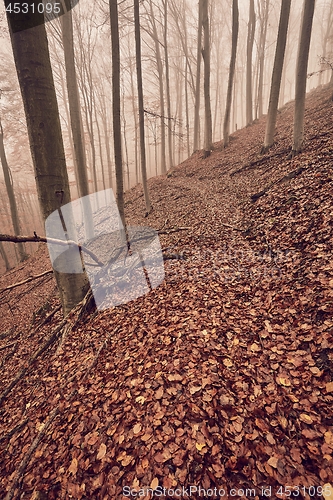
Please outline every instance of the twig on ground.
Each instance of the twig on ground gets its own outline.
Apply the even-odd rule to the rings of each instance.
[[[25,420],[15,426],[15,427],[5,434],[1,436],[0,437],[0,442],[4,441],[4,440],[8,439],[13,435],[27,424],[29,420],[27,417]]]
[[[163,230],[159,230],[158,233],[159,234],[167,234],[180,231],[186,230],[190,230],[193,228],[187,227],[179,227],[175,228],[172,228]]]
[[[51,269],[49,270],[44,272],[38,275],[32,276],[25,280],[6,287],[6,288],[0,290],[0,293],[7,291],[8,291],[17,287],[25,284],[30,282],[34,280],[45,276],[51,273],[53,273],[53,270]]]
[[[28,451],[25,453],[24,458],[21,462],[16,472],[10,488],[6,495],[5,500],[10,500],[14,497],[15,490],[22,477],[29,462],[31,457],[37,448],[40,442],[44,436],[46,432],[59,413],[60,411],[59,407],[56,407],[49,416],[49,417],[45,424],[42,424],[38,433],[32,443]]]
[[[16,342],[13,342],[4,346],[2,346],[1,345],[0,350],[3,350],[16,344],[17,344],[17,340]]]

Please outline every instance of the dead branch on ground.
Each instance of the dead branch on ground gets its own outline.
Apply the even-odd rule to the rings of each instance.
[[[19,286],[21,286],[34,280],[45,276],[54,272],[52,271],[54,270],[50,269],[38,275],[32,276],[25,280],[20,282],[18,282],[5,288],[1,290],[0,289],[0,293],[7,291],[8,291]]]
[[[294,178],[301,174],[305,169],[304,167],[299,167],[299,168],[295,170],[284,176],[276,181],[273,182],[266,187],[261,191],[252,195],[251,194],[251,199],[254,203],[255,202],[261,197],[266,194],[266,192],[270,189],[275,185],[286,181]]]

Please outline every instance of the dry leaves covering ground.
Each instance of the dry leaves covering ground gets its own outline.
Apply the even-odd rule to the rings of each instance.
[[[25,368],[24,376],[1,400],[0,413],[1,423],[0,498],[97,499],[129,499],[127,486],[145,498],[144,488],[151,487],[160,498],[174,498],[168,489],[183,488],[176,498],[200,498],[194,487],[210,489],[210,498],[284,498],[286,485],[297,487],[291,497],[306,498],[327,498],[333,481],[333,282],[332,239],[333,229],[332,114],[331,89],[312,92],[307,98],[305,152],[288,160],[292,129],[293,103],[287,104],[279,115],[276,144],[268,154],[259,155],[266,119],[233,134],[229,149],[223,151],[219,143],[210,158],[204,160],[198,152],[165,177],[149,181],[154,210],[146,220],[141,186],[126,194],[126,211],[129,223],[157,228],[185,226],[191,229],[160,236],[162,246],[184,255],[185,260],[165,261],[165,282],[149,294],[125,305],[94,314],[69,329],[59,349],[59,339],[29,364],[29,359],[63,319],[58,311],[45,324],[45,318],[58,305],[52,275],[1,294],[1,392]],[[0,278],[0,289],[49,268],[46,250],[41,249],[28,263]],[[267,188],[266,193],[253,202],[250,196]],[[317,487],[326,485],[323,497]]]

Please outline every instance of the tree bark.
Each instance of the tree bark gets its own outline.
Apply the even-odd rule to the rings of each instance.
[[[313,19],[315,4],[315,0],[304,0],[303,12],[299,42],[296,70],[295,106],[294,117],[294,129],[292,155],[299,153],[302,149],[304,134],[304,123],[305,103],[307,76],[307,72],[309,52],[311,37]]]
[[[110,11],[111,31],[112,57],[112,92],[113,100],[112,104],[113,112],[113,130],[114,146],[115,168],[116,175],[117,203],[119,212],[124,228],[126,228],[124,205],[124,188],[123,181],[122,158],[121,118],[120,80],[120,55],[119,38],[118,11],[117,0],[109,0]]]
[[[155,46],[156,57],[156,61],[158,73],[159,85],[159,92],[160,110],[161,118],[160,116],[161,130],[161,171],[164,176],[167,170],[166,167],[166,156],[165,133],[165,119],[164,96],[163,71],[162,61],[161,57],[160,44],[158,37],[155,19],[152,5],[152,1],[150,1],[150,10],[151,20],[153,31],[153,38]]]
[[[137,81],[138,102],[139,114],[139,126],[140,142],[141,164],[141,171],[143,188],[146,207],[147,215],[151,212],[151,205],[148,188],[147,181],[146,156],[145,141],[144,114],[143,91],[142,77],[141,54],[140,20],[139,13],[139,0],[134,0],[134,11],[135,33],[136,59]]]
[[[35,9],[35,14],[31,14],[35,25],[34,29],[18,31],[27,21],[26,15],[21,12],[17,14],[7,12],[14,58],[26,116],[30,144],[40,205],[44,220],[62,205],[70,202],[70,192],[57,102],[51,66],[43,14],[39,14],[37,7],[38,1],[34,1]],[[89,281],[83,269],[80,257],[77,253],[66,252],[62,258],[70,261],[74,269],[82,269],[81,273],[55,273],[63,309],[65,315],[82,300],[89,288]],[[9,0],[5,0],[5,5],[9,5]],[[60,192],[62,200],[58,199]]]
[[[211,152],[212,146],[212,115],[211,111],[210,90],[210,38],[209,29],[208,6],[208,0],[202,0],[202,21],[204,36],[204,46],[203,50],[204,68],[204,90],[205,112],[205,140],[204,157],[209,157]]]
[[[252,86],[252,58],[256,19],[255,21],[254,0],[250,0],[249,9],[249,21],[248,25],[247,46],[247,52],[246,75],[246,125],[250,125],[253,121],[253,109]]]
[[[198,7],[198,24],[197,47],[197,61],[196,78],[195,91],[194,124],[194,129],[193,152],[197,151],[199,148],[199,132],[200,110],[200,90],[201,68],[201,55],[202,46],[201,48],[202,40],[202,0],[199,0]]]
[[[76,163],[77,167],[77,172],[78,192],[80,197],[89,195],[86,155],[82,133],[83,133],[83,128],[78,88],[76,71],[75,66],[75,61],[73,35],[73,30],[72,11],[70,10],[60,18],[61,22],[61,28],[64,51],[67,89],[72,136]],[[85,214],[84,212],[86,234],[88,239],[93,238],[94,234],[92,211],[89,200],[85,200],[84,206]]]
[[[11,216],[12,223],[15,235],[20,235],[20,225],[17,206],[14,191],[12,177],[10,169],[7,160],[4,144],[3,128],[0,118],[0,156],[4,177],[6,189],[9,201]],[[22,243],[18,247],[20,261],[27,260],[28,256]]]
[[[238,36],[239,26],[239,19],[238,0],[233,0],[232,9],[232,47],[230,64],[228,85],[227,94],[226,107],[223,128],[223,135],[224,147],[228,146],[229,142],[230,128],[230,118],[232,99],[233,87],[235,70],[237,49]]]
[[[273,144],[276,122],[279,99],[280,94],[281,80],[286,46],[288,27],[290,12],[291,0],[282,0],[281,7],[277,42],[273,70],[272,74],[270,95],[266,129],[265,138],[262,152],[264,152]]]

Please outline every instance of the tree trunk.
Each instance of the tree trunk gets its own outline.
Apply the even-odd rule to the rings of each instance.
[[[8,164],[4,146],[3,130],[1,120],[0,118],[0,157],[4,176],[5,184],[10,206],[11,218],[15,236],[20,234],[20,225],[17,206],[13,187],[13,183],[10,169]],[[20,243],[18,247],[20,262],[25,260],[29,257],[25,251],[23,243]]]
[[[230,128],[230,118],[232,99],[233,87],[235,70],[237,49],[238,36],[239,26],[239,19],[238,0],[233,0],[232,9],[232,47],[230,64],[228,85],[227,94],[226,107],[223,128],[223,135],[224,147],[228,146],[229,142]]]
[[[250,125],[253,121],[253,110],[252,87],[252,58],[256,19],[255,21],[254,0],[250,0],[249,15],[248,31],[247,38],[247,52],[246,75],[246,125]]]
[[[146,158],[145,141],[144,114],[143,91],[142,77],[141,54],[140,22],[139,13],[139,0],[134,0],[134,11],[135,33],[136,60],[137,80],[138,103],[139,113],[139,126],[140,142],[141,164],[141,171],[143,188],[146,207],[147,215],[151,212],[151,206],[147,182]]]
[[[304,123],[305,103],[307,76],[307,72],[309,52],[311,37],[313,19],[315,4],[315,0],[304,0],[303,14],[301,28],[296,69],[295,107],[294,118],[294,129],[292,155],[296,154],[300,152],[302,148],[304,135]]]
[[[121,117],[120,81],[120,55],[119,38],[118,11],[117,0],[110,0],[109,4],[110,8],[111,33],[112,55],[112,92],[113,100],[112,104],[113,110],[113,127],[114,149],[115,164],[117,197],[117,203],[119,212],[124,228],[126,228],[124,205],[124,190],[123,181],[122,158]]]
[[[168,140],[169,162],[169,168],[170,170],[173,166],[172,141],[171,116],[171,107],[170,88],[169,67],[168,44],[167,32],[168,28],[168,16],[167,18],[168,10],[168,0],[164,0],[164,34],[163,32],[164,37],[163,42],[164,40],[164,48],[165,68],[166,90],[167,107],[168,125]]]
[[[208,6],[208,0],[202,0],[202,21],[204,36],[204,47],[202,52],[204,61],[204,90],[205,112],[205,139],[204,156],[205,158],[209,156],[211,152],[212,146],[212,118],[210,96],[210,38],[209,29]]]
[[[7,18],[10,29],[11,41],[25,112],[39,200],[44,220],[53,212],[60,208],[61,204],[66,204],[70,202],[70,192],[57,102],[51,66],[43,14],[39,14],[37,7],[38,1],[34,1],[35,14],[31,14],[35,25],[34,29],[18,31],[26,22],[26,15],[21,12],[16,14],[7,12]],[[75,273],[65,273],[54,271],[63,308],[64,316],[83,299],[89,288],[88,278],[82,268],[80,256],[70,250],[63,257],[75,270],[83,270]],[[6,0],[6,6],[10,2]]]
[[[265,51],[266,40],[267,34],[268,18],[269,6],[270,0],[264,0],[264,9],[262,9],[261,25],[260,34],[260,44],[258,58],[259,56],[259,71],[257,100],[258,102],[258,117],[261,118],[263,114],[263,89],[264,73]]]
[[[61,29],[65,60],[66,80],[70,115],[71,129],[75,155],[75,159],[77,167],[77,174],[78,192],[80,197],[89,196],[89,190],[87,170],[86,154],[82,135],[83,129],[81,112],[75,64],[73,33],[72,11],[70,10],[60,18],[61,22]],[[93,238],[94,234],[92,211],[89,200],[85,200],[84,206],[85,214],[84,212],[86,234],[88,239]]]
[[[6,272],[10,270],[11,269],[9,261],[5,250],[2,242],[0,242],[0,254],[2,258],[3,259],[5,264],[5,268]]]
[[[282,0],[281,7],[277,42],[271,84],[267,121],[263,152],[266,151],[273,144],[279,99],[282,73],[285,54],[289,19],[290,14],[291,0]]]
[[[198,25],[197,48],[197,61],[196,80],[195,91],[194,124],[194,131],[193,152],[197,151],[199,148],[199,132],[200,110],[200,94],[201,60],[201,56],[202,46],[201,48],[202,40],[202,0],[199,0],[198,7]]]
[[[159,43],[156,25],[152,4],[152,1],[150,1],[150,10],[151,20],[153,31],[153,38],[155,46],[156,57],[156,61],[158,73],[159,85],[159,90],[160,112],[161,116],[160,120],[161,126],[161,171],[164,176],[167,170],[166,167],[166,156],[165,133],[165,121],[164,94],[163,73],[163,69]]]

